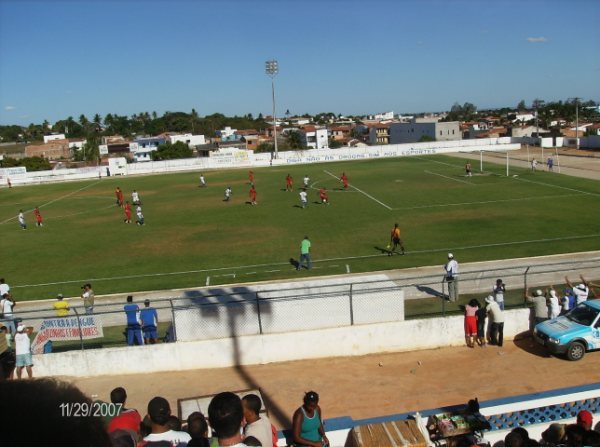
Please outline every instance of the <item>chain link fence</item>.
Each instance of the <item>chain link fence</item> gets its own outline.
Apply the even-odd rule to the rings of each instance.
[[[505,308],[524,307],[523,293],[527,287],[544,289],[552,284],[561,297],[565,286],[565,275],[575,284],[581,282],[580,274],[587,280],[596,281],[600,276],[600,264],[597,260],[549,263],[532,266],[516,261],[508,268],[492,268],[483,270],[461,271],[459,278],[459,298],[455,303],[447,300],[447,286],[442,275],[400,276],[401,272],[389,272],[389,280],[326,285],[316,287],[283,285],[277,288],[260,290],[242,286],[216,293],[202,290],[191,291],[180,296],[152,300],[151,305],[158,313],[159,342],[205,340],[251,335],[269,334],[391,322],[448,315],[462,312],[461,305],[476,297],[481,304],[499,278],[506,284]],[[0,319],[6,326],[20,321],[32,328],[34,337],[46,329],[52,352],[76,349],[89,349],[122,346],[127,344],[127,325],[123,302],[95,305],[92,319],[81,307],[70,308],[68,316],[58,316],[55,310],[39,310],[18,312]],[[137,301],[140,310],[144,308],[144,301]],[[596,291],[592,288],[590,298],[596,296]],[[46,353],[51,350],[45,345]]]

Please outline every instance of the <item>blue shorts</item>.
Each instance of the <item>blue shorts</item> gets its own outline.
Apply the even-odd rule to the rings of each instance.
[[[143,328],[143,332],[144,338],[150,339],[154,339],[158,338],[157,328],[154,326],[148,326]]]
[[[31,353],[27,353],[25,354],[20,354],[16,356],[16,362],[15,367],[20,367],[33,366],[32,357]]]

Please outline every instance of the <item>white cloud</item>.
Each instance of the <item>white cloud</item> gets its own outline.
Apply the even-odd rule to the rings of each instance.
[[[528,42],[533,43],[543,43],[547,42],[547,38],[543,37],[528,37],[527,40]]]
[[[8,105],[3,108],[7,111],[10,111],[16,109],[16,107],[11,105]]]

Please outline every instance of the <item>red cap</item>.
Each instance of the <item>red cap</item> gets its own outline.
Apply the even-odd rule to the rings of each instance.
[[[590,412],[586,410],[583,410],[578,413],[577,418],[577,424],[579,425],[583,424],[590,425],[593,423],[593,416]]]

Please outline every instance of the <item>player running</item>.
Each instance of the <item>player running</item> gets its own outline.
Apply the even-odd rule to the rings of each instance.
[[[119,186],[115,189],[116,201],[117,206],[122,207],[123,207],[123,193]]]
[[[250,170],[248,174],[249,182],[251,184],[255,183],[254,182],[254,174],[252,170]]]
[[[301,202],[301,206],[303,209],[307,207],[308,205],[308,200],[307,196],[306,189],[302,189],[299,194]]]
[[[228,186],[225,191],[224,194],[224,201],[228,202],[230,199],[232,192],[232,190],[230,186]]]
[[[472,170],[471,165],[469,161],[467,161],[467,163],[465,165],[465,170],[466,176],[471,177],[472,175]]]
[[[43,226],[43,219],[39,209],[39,207],[35,207],[34,212],[34,213],[36,220],[36,225],[39,227]]]
[[[200,174],[199,181],[199,187],[204,187],[208,186],[206,184],[205,178],[203,174]]]
[[[349,189],[348,188],[348,178],[345,173],[346,172],[343,172],[340,178],[341,182],[343,183],[344,189],[345,190]]]
[[[26,231],[27,227],[25,220],[24,214],[22,209],[20,209],[19,212],[18,217],[18,221],[22,229]]]
[[[329,205],[330,203],[328,199],[328,193],[326,188],[324,187],[322,187],[319,191],[319,196],[322,204],[326,204]]]
[[[125,216],[124,223],[130,224],[131,222],[132,210],[129,201],[126,201],[124,208],[124,212]]]
[[[132,204],[135,205],[141,205],[141,202],[139,197],[139,193],[134,189],[131,195],[132,197]]]
[[[142,226],[145,224],[145,220],[142,212],[142,208],[139,206],[137,206],[136,210],[136,214],[137,218],[136,223],[137,225]]]
[[[250,191],[249,190],[249,195],[251,203],[251,205],[257,205],[257,201],[256,200],[257,196],[257,192],[255,187],[256,186],[252,185]]]
[[[287,174],[286,179],[286,191],[292,191],[293,189],[293,179],[291,175],[289,174]]]
[[[400,234],[401,234],[400,229],[397,222],[391,232],[391,238],[390,242],[391,246],[391,250],[388,252],[388,256],[392,256],[393,253],[397,253],[397,247],[400,246],[401,250],[400,254],[404,255],[405,251],[402,240],[401,241]]]
[[[308,188],[309,187],[310,179],[308,175],[305,175],[303,179],[303,182],[304,188]]]

